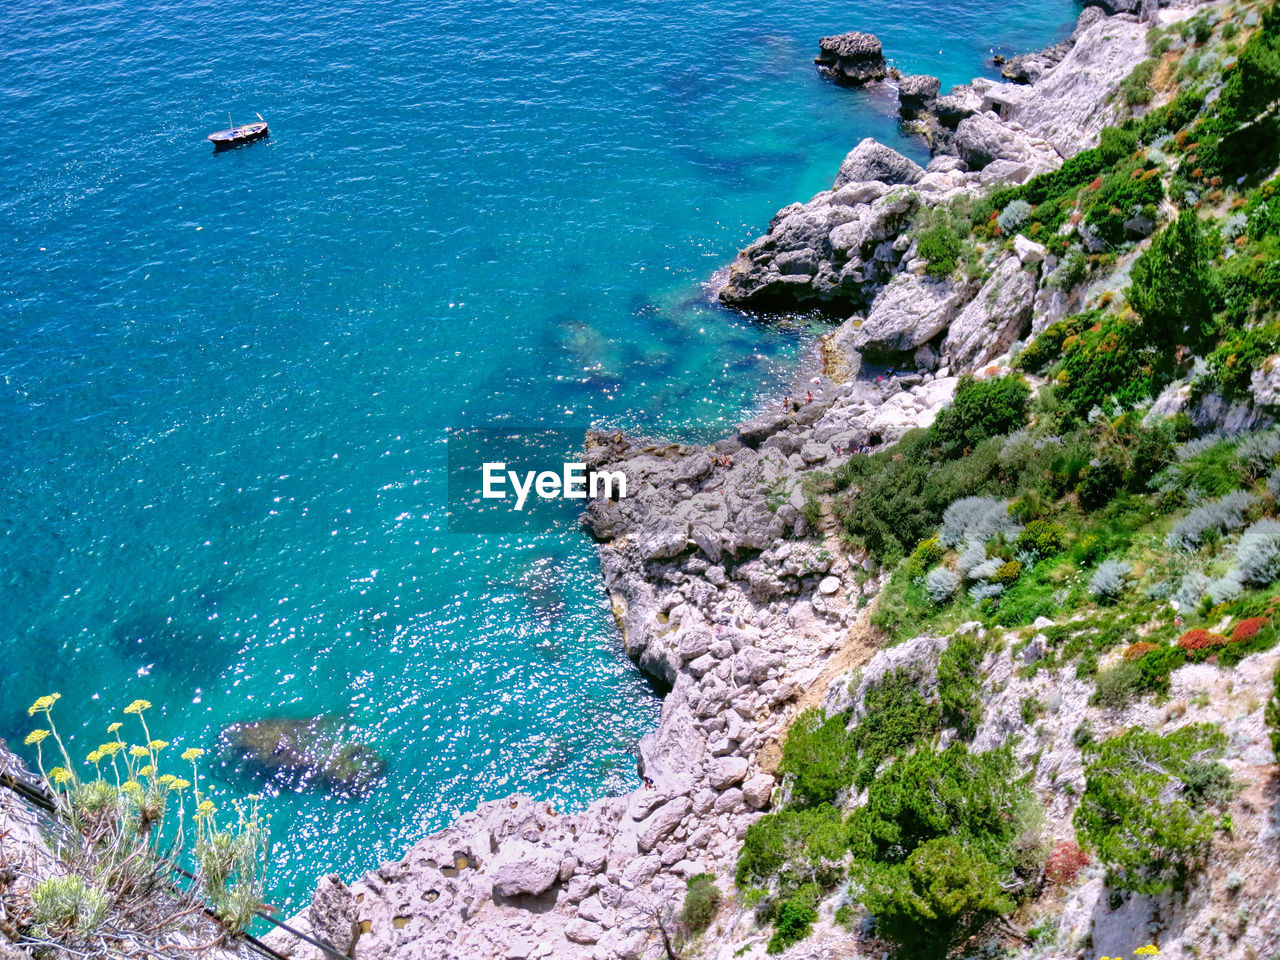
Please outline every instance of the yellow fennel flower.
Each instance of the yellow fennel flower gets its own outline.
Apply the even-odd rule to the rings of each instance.
[[[163,785],[168,785],[177,779],[173,774],[165,774],[158,778],[157,782]]]
[[[152,704],[148,701],[139,699],[134,701],[125,707],[123,712],[126,714],[140,714],[147,709],[151,708]]]
[[[113,722],[107,728],[109,733],[115,733],[122,727],[122,723],[118,722]]]
[[[185,779],[179,778],[174,778],[168,785],[169,790],[180,791],[190,787],[191,783]]]
[[[189,748],[181,754],[181,758],[185,761],[193,761],[204,755],[205,750],[198,748]]]
[[[30,732],[25,739],[25,745],[35,745],[40,743],[49,736],[50,731],[43,729],[37,729]]]
[[[49,771],[49,779],[58,786],[67,783],[72,779],[72,775],[69,770],[61,766],[56,766]]]
[[[200,803],[195,812],[196,818],[204,818],[212,815],[217,811],[215,806],[210,800],[205,800]]]
[[[38,712],[48,712],[61,696],[60,692],[40,697],[28,708],[28,715],[31,716]]]
[[[101,751],[95,749],[88,754],[86,758],[87,762],[97,765],[103,758]]]
[[[147,745],[150,750],[157,751],[163,750],[169,746],[169,742],[160,739],[156,739],[149,742]]]
[[[133,794],[143,791],[141,786],[136,780],[128,780],[121,785],[121,790],[126,793]]]
[[[129,751],[131,757],[138,758],[149,757],[150,752],[146,747],[139,745],[132,745]]]
[[[155,776],[156,768],[153,764],[147,764],[138,771],[138,776],[149,777]]]

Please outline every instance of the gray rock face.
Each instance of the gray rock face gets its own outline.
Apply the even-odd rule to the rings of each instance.
[[[1040,51],[1017,55],[1007,60],[1002,66],[1001,73],[1006,78],[1020,84],[1030,84],[1036,82],[1048,71],[1059,64],[1071,50],[1081,32],[1106,17],[1106,12],[1100,6],[1089,6],[1082,12],[1072,36],[1067,40]]]
[[[1267,358],[1260,367],[1251,374],[1250,387],[1255,403],[1264,407],[1280,407],[1280,355],[1274,355]]]
[[[946,330],[965,302],[963,292],[950,281],[904,274],[897,277],[879,294],[866,318],[853,334],[850,345],[862,354],[884,355],[910,352],[933,339]]]
[[[350,955],[358,932],[358,915],[355,897],[336,874],[331,874],[322,879],[318,885],[308,909],[311,934],[345,955]]]
[[[821,38],[819,45],[821,52],[815,61],[823,75],[839,83],[849,85],[860,85],[869,81],[882,79],[888,74],[880,41],[874,35],[856,32]]]
[[[1036,275],[1024,269],[1018,257],[1011,255],[1000,262],[988,280],[949,327],[942,351],[961,369],[974,369],[1005,352],[1030,326],[1036,288]]]
[[[1020,137],[991,113],[981,113],[964,118],[958,125],[953,143],[956,153],[971,169],[980,170],[997,160],[1010,160],[1021,162],[1027,158]]]
[[[888,184],[914,184],[924,176],[924,170],[910,159],[870,138],[865,138],[846,157],[842,163],[832,190],[838,190],[847,184],[871,181],[878,181]]]

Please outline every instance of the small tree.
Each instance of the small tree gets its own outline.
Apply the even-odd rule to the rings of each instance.
[[[961,380],[952,405],[940,412],[932,429],[933,437],[953,453],[976,445],[988,437],[1004,435],[1026,424],[1030,388],[1020,376],[1009,375],[985,380],[977,380],[967,377]]]
[[[721,904],[722,894],[715,882],[714,874],[700,873],[687,879],[685,898],[681,913],[681,921],[691,934],[699,934],[707,928]]]
[[[1134,264],[1131,275],[1132,283],[1128,293],[1130,303],[1142,318],[1147,339],[1157,347],[1171,348],[1177,345],[1198,345],[1209,331],[1213,310],[1211,262],[1213,252],[1205,229],[1195,212],[1187,210],[1156,237],[1151,246]]]
[[[1108,883],[1117,888],[1147,894],[1183,889],[1189,879],[1205,862],[1217,821],[1216,807],[1228,792],[1221,785],[1226,772],[1218,763],[1227,741],[1224,734],[1208,723],[1184,727],[1164,737],[1135,726],[1119,737],[1085,746],[1086,788],[1074,825],[1107,870]]]
[[[903,864],[868,866],[863,902],[876,917],[878,934],[898,945],[900,956],[923,959],[940,958],[997,917],[1013,912],[1016,903],[1002,890],[997,869],[983,854],[953,837],[939,837],[918,846]]]

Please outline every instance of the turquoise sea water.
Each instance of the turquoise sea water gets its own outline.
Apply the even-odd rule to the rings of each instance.
[[[992,49],[1016,53],[1060,38],[1078,11],[1069,0],[824,3],[807,0],[461,2],[97,0],[83,3],[15,1],[0,16],[0,530],[0,736],[22,737],[33,697],[60,690],[60,717],[81,753],[96,744],[113,711],[136,697],[153,701],[152,730],[185,745],[211,746],[226,724],[265,717],[326,717],[388,758],[386,785],[364,801],[292,791],[267,798],[277,844],[274,895],[283,904],[305,893],[317,873],[366,869],[476,802],[522,789],[572,808],[634,783],[636,739],[655,725],[661,702],[621,653],[588,540],[570,526],[533,538],[448,534],[444,516],[444,427],[463,422],[554,426],[587,422],[694,440],[718,435],[790,378],[811,334],[757,323],[707,304],[700,285],[785,204],[827,187],[844,152],[870,134],[922,159],[921,146],[899,136],[889,101],[822,83],[811,64],[818,36],[854,28],[874,31],[904,71],[939,73],[947,86],[982,72]],[[238,123],[259,111],[271,121],[272,139],[216,156],[204,139],[232,110]],[[249,793],[257,782],[214,765],[223,789]]]

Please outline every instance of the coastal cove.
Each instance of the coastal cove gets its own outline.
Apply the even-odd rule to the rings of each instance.
[[[928,151],[900,133],[892,97],[835,88],[812,69],[816,37],[857,27],[878,33],[892,62],[957,84],[985,71],[992,49],[1014,54],[1065,37],[1078,9],[1059,0],[1000,5],[982,0],[937,13],[931,4],[866,4],[854,23],[822,4],[685,4],[618,10],[608,5],[410,4],[391,22],[376,6],[105,4],[89,10],[19,2],[6,43],[16,68],[0,90],[10,128],[0,155],[12,181],[0,204],[4,233],[4,506],[6,665],[0,692],[0,736],[21,742],[31,699],[56,688],[75,709],[74,749],[87,750],[125,702],[149,699],[166,738],[212,749],[232,724],[318,718],[386,760],[385,780],[355,798],[317,789],[268,791],[276,845],[273,902],[301,907],[322,869],[354,877],[483,802],[521,790],[568,810],[636,786],[636,741],[656,727],[661,704],[620,647],[591,541],[571,524],[534,540],[457,538],[444,532],[443,426],[464,421],[557,426],[567,421],[686,441],[712,441],[788,387],[814,328],[762,324],[714,304],[702,284],[759,233],[779,204],[824,190],[849,147],[871,135],[923,163]],[[230,108],[271,120],[270,140],[214,156],[200,138]],[[230,763],[214,771],[222,791],[248,793],[262,780]],[[102,129],[137,133],[102,142]]]

